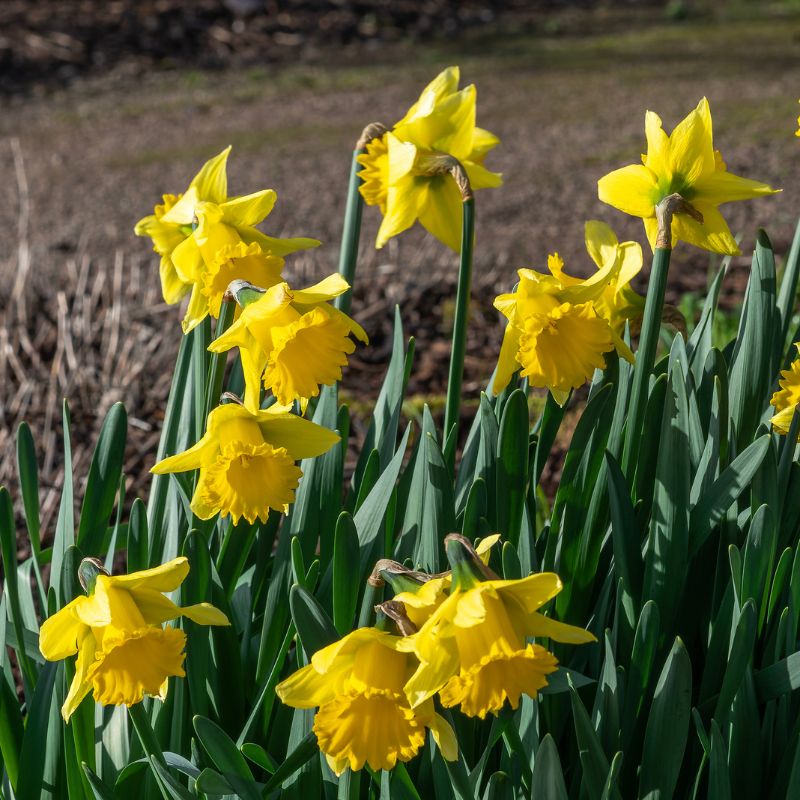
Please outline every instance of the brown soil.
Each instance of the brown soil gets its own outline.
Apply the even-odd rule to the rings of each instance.
[[[133,225],[166,192],[182,191],[200,163],[230,143],[234,146],[229,171],[232,192],[245,193],[269,186],[277,190],[280,202],[264,228],[274,235],[312,235],[325,243],[317,250],[292,256],[287,263],[291,279],[301,285],[335,269],[351,149],[365,123],[376,120],[390,122],[401,115],[427,80],[448,63],[461,63],[463,79],[479,88],[479,123],[502,137],[488,164],[506,175],[503,189],[479,193],[472,318],[464,398],[474,401],[493,367],[503,330],[491,300],[513,285],[517,266],[545,267],[547,253],[557,250],[577,275],[590,269],[583,245],[583,222],[594,217],[611,223],[622,238],[643,240],[641,224],[598,202],[595,181],[611,169],[635,161],[644,146],[644,109],[656,109],[670,128],[705,94],[712,104],[716,142],[732,171],[784,187],[782,196],[731,206],[725,214],[747,253],[759,225],[767,228],[779,254],[786,251],[800,206],[798,141],[793,137],[800,79],[800,16],[783,15],[724,22],[641,23],[624,30],[618,15],[605,27],[596,15],[582,17],[582,33],[547,36],[476,31],[456,45],[397,46],[373,51],[356,66],[343,64],[332,50],[317,64],[231,68],[222,72],[148,70],[133,77],[117,71],[84,79],[38,99],[7,99],[0,118],[0,270],[6,290],[0,303],[0,479],[15,489],[13,433],[21,418],[31,423],[42,463],[44,535],[52,531],[62,472],[60,398],[70,398],[78,494],[102,416],[114,400],[123,399],[132,418],[127,467],[132,493],[145,493],[180,333],[182,310],[164,305],[158,290],[157,260],[146,242],[132,236]],[[359,349],[346,376],[345,389],[368,405],[374,397],[387,359],[392,304],[401,304],[408,334],[418,338],[411,394],[441,395],[449,353],[446,345],[457,266],[456,256],[416,229],[376,252],[377,212],[366,209],[354,312],[372,338],[371,346]],[[705,289],[710,259],[682,246],[675,253],[669,300]],[[734,305],[746,278],[747,258],[735,259],[725,301]]]

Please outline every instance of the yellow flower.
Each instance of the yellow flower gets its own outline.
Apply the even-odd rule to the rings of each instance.
[[[202,284],[200,294],[205,300],[207,308],[199,309],[202,299],[198,299],[198,309],[193,310],[195,316],[208,313],[214,318],[218,318],[223,297],[231,282],[237,278],[264,288],[270,287],[282,281],[281,273],[284,265],[284,259],[265,253],[257,242],[246,245],[242,240],[235,244],[229,244],[220,248],[212,259],[201,267],[200,276]]]
[[[355,345],[348,336],[352,335],[366,343],[368,339],[362,327],[330,304],[330,300],[349,290],[349,284],[337,273],[304,290],[291,290],[286,282],[277,284],[243,309],[239,318],[225,333],[212,342],[209,349],[214,352],[223,352],[237,345],[240,349],[246,386],[245,405],[254,411],[259,405],[261,383],[274,394],[280,405],[288,405],[297,399],[304,401],[319,394],[319,385],[330,385],[342,378],[342,367],[347,364],[347,355],[354,351]]]
[[[164,205],[156,207],[155,214],[144,218],[137,223],[135,233],[152,237],[156,251],[162,255],[161,271],[163,292],[166,302],[175,303],[191,289],[191,295],[186,315],[182,323],[184,332],[188,332],[218,307],[226,286],[220,287],[225,277],[251,280],[267,273],[277,281],[282,265],[281,257],[298,250],[319,246],[319,241],[307,238],[279,239],[265,235],[254,227],[269,215],[276,201],[276,193],[269,188],[247,196],[228,198],[226,163],[231,147],[216,156],[207,162],[182,195],[166,196]]]
[[[391,770],[398,761],[407,762],[415,756],[424,744],[426,728],[430,729],[444,757],[449,760],[457,759],[457,744],[454,732],[445,720],[435,712],[432,699],[422,702],[412,709],[403,691],[404,684],[415,669],[416,661],[412,654],[398,650],[400,638],[374,628],[360,628],[314,654],[309,665],[303,667],[276,687],[277,696],[286,704],[296,708],[318,708],[313,727],[319,746],[332,770],[339,776],[348,765],[351,770],[360,770],[366,764],[373,770]]]
[[[182,630],[169,626],[162,628],[161,623],[184,616],[201,625],[229,625],[226,615],[206,602],[181,608],[162,594],[176,590],[188,574],[189,564],[184,556],[161,566],[123,576],[98,575],[91,595],[76,598],[44,622],[40,632],[40,650],[46,659],[56,661],[77,654],[75,675],[61,710],[64,720],[68,720],[88,693],[92,692],[96,701],[104,705],[132,705],[141,701],[145,695],[165,698],[168,676],[184,677],[183,665],[186,636]]]
[[[494,393],[499,394],[508,384],[514,372],[521,369],[521,375],[528,378],[532,386],[548,388],[556,401],[563,406],[571,389],[579,387],[589,379],[596,368],[604,368],[606,364],[604,354],[616,348],[620,355],[632,361],[633,355],[609,322],[600,314],[595,306],[609,289],[613,292],[623,266],[634,260],[635,248],[623,248],[621,252],[630,257],[622,258],[618,249],[613,257],[604,257],[603,249],[597,247],[597,255],[603,264],[594,275],[584,281],[564,274],[562,260],[556,253],[548,257],[549,276],[526,268],[518,270],[519,283],[514,293],[497,296],[494,306],[508,318],[493,386]]]
[[[236,403],[216,407],[208,416],[207,432],[198,443],[184,452],[164,459],[152,468],[151,472],[158,474],[199,469],[200,473],[191,503],[191,510],[201,519],[210,519],[217,513],[230,514],[236,524],[242,516],[252,524],[257,518],[266,521],[270,508],[284,512],[294,500],[294,493],[302,473],[295,463],[299,459],[314,457],[325,452],[339,440],[338,434],[278,407],[252,412]]]
[[[596,640],[588,631],[543,616],[536,611],[562,589],[562,583],[554,573],[540,573],[518,580],[465,581],[457,579],[449,596],[435,611],[416,634],[401,641],[400,648],[413,650],[421,663],[404,688],[413,708],[425,702],[438,691],[445,707],[459,705],[466,715],[484,718],[487,713],[498,713],[507,700],[512,708],[517,708],[522,693],[534,697],[547,683],[547,676],[557,668],[556,658],[540,645],[526,643],[526,637],[546,637],[557,641],[579,644]]]
[[[648,150],[641,164],[633,164],[610,173],[598,181],[599,199],[626,213],[642,218],[651,247],[655,247],[658,225],[655,214],[655,206],[667,196],[677,193],[703,216],[702,223],[683,213],[675,214],[672,221],[672,246],[680,240],[717,253],[735,255],[741,252],[717,207],[723,203],[754,198],[776,192],[769,185],[730,174],[719,152],[713,149],[712,123],[708,101],[704,97],[695,109],[680,122],[669,136],[663,130],[661,118],[649,110],[644,118]]]
[[[375,243],[379,249],[391,238],[411,227],[417,219],[433,235],[453,250],[459,251],[461,246],[462,210],[461,193],[451,176],[443,172],[454,158],[465,168],[473,190],[501,186],[502,176],[483,167],[484,156],[499,142],[496,136],[476,126],[476,89],[471,85],[458,91],[459,67],[450,67],[437,76],[423,91],[419,99],[390,131],[368,145],[366,153],[357,158],[364,168],[359,174],[363,181],[360,189],[366,203],[380,207],[384,217]]]
[[[149,237],[153,240],[154,250],[161,256],[160,273],[163,297],[168,304],[175,304],[192,289],[192,280],[178,270],[172,260],[172,253],[192,232],[191,219],[187,225],[173,220],[170,212],[184,195],[165,194],[162,203],[155,206],[154,213],[139,220],[134,229],[136,235]],[[226,161],[231,148],[229,147],[207,162],[192,180],[186,193],[198,202],[202,201],[223,202],[227,197]]]
[[[788,434],[795,413],[800,403],[800,357],[792,362],[788,370],[781,370],[781,378],[779,382],[779,390],[774,393],[771,399],[771,404],[777,412],[771,419],[773,426],[778,433],[782,435]],[[795,347],[800,351],[800,343],[796,343]]]

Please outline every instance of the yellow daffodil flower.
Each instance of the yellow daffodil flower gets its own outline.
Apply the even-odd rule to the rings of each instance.
[[[149,236],[153,239],[156,251],[162,255],[162,288],[166,302],[175,303],[191,289],[189,305],[182,324],[184,332],[189,332],[209,314],[218,313],[222,295],[231,279],[238,278],[260,285],[271,285],[279,280],[283,256],[299,250],[319,246],[318,240],[305,238],[279,239],[265,235],[254,227],[269,215],[276,201],[276,193],[270,189],[239,197],[228,198],[226,165],[230,147],[204,165],[183,195],[165,196],[165,204],[156,207],[155,214],[140,220],[135,229],[136,234]]]
[[[418,663],[412,654],[398,649],[401,638],[375,628],[360,628],[314,654],[309,664],[299,670],[276,687],[276,694],[285,704],[297,708],[318,708],[312,728],[332,770],[339,776],[348,765],[351,770],[360,770],[366,764],[373,770],[391,770],[398,761],[408,762],[424,746],[426,729],[430,730],[444,757],[449,760],[457,760],[457,744],[454,732],[447,722],[435,712],[432,700],[423,701],[412,709],[402,689]]]
[[[132,705],[141,701],[145,695],[165,698],[169,676],[184,677],[183,665],[186,636],[182,630],[169,626],[162,628],[162,623],[184,616],[201,625],[229,625],[226,616],[207,602],[180,608],[162,594],[177,589],[189,573],[189,564],[184,556],[158,567],[122,576],[97,575],[92,595],[77,597],[43,623],[40,633],[40,650],[46,659],[55,661],[77,654],[75,675],[61,711],[66,722],[89,692],[93,692],[94,700],[104,705]]]
[[[456,581],[450,593],[415,635],[401,640],[399,647],[412,650],[421,663],[404,688],[413,708],[427,701],[438,691],[445,707],[459,705],[464,714],[484,718],[488,712],[498,714],[506,701],[515,709],[522,693],[534,697],[547,683],[547,676],[558,668],[556,658],[539,644],[526,643],[526,637],[544,637],[563,642],[578,644],[595,641],[595,637],[587,631],[540,615],[537,610],[561,591],[562,585],[555,573],[541,573],[519,580]]]
[[[290,405],[296,398],[304,402],[319,394],[319,385],[330,385],[342,378],[342,367],[347,364],[347,356],[356,349],[350,334],[366,343],[368,339],[363,329],[349,317],[331,305],[329,301],[349,290],[349,284],[337,273],[304,290],[291,290],[287,283],[278,283],[242,309],[239,319],[224,333],[211,343],[209,350],[221,353],[238,345],[246,384],[245,405],[253,411],[259,407],[260,384],[271,390],[281,405]]]
[[[390,131],[369,143],[364,154],[357,158],[364,168],[359,172],[363,182],[360,189],[366,203],[380,206],[383,218],[375,246],[381,248],[391,238],[408,229],[418,220],[433,235],[457,253],[461,249],[462,197],[458,187],[446,170],[449,158],[459,161],[466,172],[473,190],[501,186],[502,176],[486,169],[483,164],[486,154],[500,142],[496,136],[476,126],[476,89],[471,85],[458,91],[459,67],[450,67],[437,76],[423,91],[419,99]]]
[[[596,305],[610,288],[613,293],[623,267],[629,269],[635,258],[635,248],[608,249],[613,254],[607,256],[603,248],[598,245],[596,255],[603,265],[594,275],[584,281],[564,274],[562,260],[556,253],[548,257],[549,275],[526,269],[518,270],[519,283],[515,292],[497,297],[494,306],[508,318],[492,390],[498,395],[508,384],[514,372],[521,369],[521,375],[528,378],[532,386],[549,389],[555,400],[563,406],[571,389],[584,385],[597,368],[605,368],[605,353],[615,349],[628,360],[633,361],[633,355],[606,318],[599,313]]]
[[[163,459],[150,470],[158,474],[199,469],[200,473],[191,503],[191,510],[202,520],[210,519],[217,513],[230,514],[235,524],[243,517],[252,524],[256,519],[266,521],[270,508],[284,513],[294,500],[294,493],[302,473],[295,461],[317,456],[331,448],[340,438],[336,433],[278,407],[252,412],[236,402],[216,407],[209,415],[206,433],[199,442],[185,452]]]
[[[771,399],[771,404],[777,412],[771,419],[774,429],[781,435],[787,435],[796,411],[800,402],[800,356],[791,363],[789,369],[781,371],[781,377],[779,381],[779,390],[774,393]],[[800,343],[796,343],[795,347],[800,351]]]
[[[192,281],[177,269],[172,260],[172,252],[192,233],[191,220],[188,225],[174,221],[169,213],[184,195],[165,194],[162,203],[155,206],[154,213],[139,220],[134,229],[136,235],[151,237],[155,250],[161,257],[160,274],[163,295],[166,303],[175,304],[192,289]],[[207,162],[192,180],[185,194],[194,198],[194,202],[210,201],[219,203],[227,200],[227,187],[226,164],[231,148],[229,147]]]
[[[703,216],[701,222],[684,213],[674,214],[672,221],[672,247],[680,240],[719,254],[737,255],[741,252],[717,206],[724,203],[760,197],[777,191],[765,184],[729,173],[719,151],[714,150],[712,138],[712,122],[708,101],[704,97],[695,109],[688,114],[668,136],[663,129],[661,118],[649,110],[644,117],[648,151],[642,158],[644,164],[633,164],[609,173],[598,181],[598,198],[626,213],[642,218],[650,245],[655,248],[658,226],[654,207],[665,197],[677,193]]]

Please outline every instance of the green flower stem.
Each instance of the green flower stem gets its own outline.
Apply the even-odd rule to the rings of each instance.
[[[204,416],[202,422],[202,431],[205,431],[208,414],[218,405],[222,390],[225,368],[228,355],[227,351],[220,353],[212,353],[210,359],[204,404]],[[215,338],[222,336],[233,321],[236,307],[236,303],[232,297],[225,296],[220,308],[220,313],[215,330]]]
[[[450,365],[449,369],[443,440],[446,441],[453,426],[458,426],[462,387],[467,327],[471,289],[471,283],[474,237],[474,198],[470,195],[463,200],[462,239],[460,261]]]
[[[363,207],[363,201],[359,189],[361,180],[358,174],[361,166],[356,159],[367,151],[365,146],[356,149],[353,154],[350,173],[338,270],[351,287],[347,292],[335,299],[334,305],[345,313],[349,313],[352,299],[352,288],[356,271]]]
[[[632,480],[637,461],[648,392],[649,379],[652,372],[660,333],[667,279],[672,249],[657,247],[654,254],[644,312],[643,321],[634,369],[633,382],[628,410],[626,435],[622,463],[623,471],[628,479]]]

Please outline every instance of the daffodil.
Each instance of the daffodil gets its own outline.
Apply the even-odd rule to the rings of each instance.
[[[266,522],[270,508],[284,513],[293,500],[302,472],[295,462],[300,459],[314,457],[325,452],[339,440],[338,434],[278,407],[252,412],[236,402],[216,407],[208,416],[207,431],[200,441],[184,452],[164,459],[152,468],[151,472],[159,474],[199,469],[199,476],[191,503],[191,510],[201,519],[210,519],[216,514],[230,514],[235,524],[242,517],[251,523],[258,519]]]
[[[183,665],[186,636],[182,630],[170,626],[162,627],[162,623],[184,616],[201,625],[229,625],[226,616],[207,602],[180,608],[163,594],[177,589],[189,573],[189,564],[184,556],[156,568],[119,576],[97,575],[91,596],[79,596],[44,622],[40,632],[40,650],[46,659],[53,661],[77,655],[75,674],[61,711],[66,722],[91,691],[96,702],[106,705],[133,705],[141,701],[145,695],[165,698],[169,676],[184,677]]]
[[[614,293],[623,266],[629,269],[635,258],[635,248],[616,249],[609,247],[610,255],[606,256],[604,248],[598,245],[595,253],[603,266],[593,275],[583,281],[564,274],[564,263],[557,253],[548,257],[549,275],[528,269],[519,269],[519,283],[515,292],[497,297],[494,305],[508,319],[493,385],[494,394],[499,394],[508,384],[514,372],[521,369],[521,375],[527,378],[532,386],[549,389],[555,400],[563,405],[572,389],[583,385],[597,369],[606,367],[605,353],[615,349],[624,357],[632,361],[633,355],[608,320],[597,309],[607,291]]]
[[[414,652],[421,664],[406,684],[405,691],[413,707],[426,702],[438,691],[444,707],[459,706],[465,715],[483,718],[489,713],[497,714],[507,701],[512,708],[517,708],[522,693],[534,697],[547,683],[547,676],[557,669],[557,660],[542,645],[526,642],[530,636],[575,644],[587,643],[596,640],[592,634],[580,628],[562,623],[540,614],[538,610],[561,590],[562,585],[557,575],[550,573],[534,574],[519,580],[480,580],[467,570],[460,570],[455,576],[449,596],[436,609],[416,634],[401,640],[400,647]]]
[[[190,331],[209,314],[218,314],[222,296],[230,280],[238,278],[262,285],[271,285],[279,280],[283,256],[299,250],[319,246],[318,240],[305,238],[281,239],[265,235],[255,227],[269,215],[276,201],[276,194],[271,188],[241,197],[228,197],[226,165],[230,147],[204,165],[183,195],[165,196],[165,204],[156,208],[155,214],[140,220],[135,230],[138,235],[150,236],[162,258],[161,272],[164,297],[168,303],[175,303],[191,289],[191,297],[182,325],[185,333]]]
[[[172,260],[172,253],[192,232],[191,219],[187,225],[173,220],[169,213],[184,195],[164,194],[162,203],[155,206],[154,213],[139,220],[134,229],[136,235],[151,237],[155,251],[161,256],[160,275],[163,296],[166,303],[175,304],[192,289],[192,280],[178,270]],[[193,198],[195,202],[224,202],[227,198],[226,160],[232,148],[228,147],[206,163],[192,180],[185,194]]]
[[[318,708],[313,726],[319,746],[332,770],[339,776],[348,765],[354,772],[367,765],[373,770],[391,770],[398,761],[408,762],[425,744],[426,728],[430,730],[444,757],[449,760],[457,759],[457,744],[453,730],[445,720],[435,712],[432,699],[427,699],[412,709],[403,690],[404,685],[415,669],[417,663],[412,653],[398,650],[401,638],[375,628],[360,628],[314,654],[309,664],[299,670],[276,687],[277,696],[286,704],[296,708]]]
[[[391,238],[408,229],[418,220],[432,234],[455,252],[461,249],[462,195],[456,183],[447,172],[456,161],[463,167],[473,190],[502,185],[501,176],[486,169],[483,164],[486,154],[500,142],[496,136],[476,126],[476,89],[471,85],[459,91],[459,67],[450,67],[438,75],[423,91],[418,100],[390,131],[369,143],[364,154],[357,159],[363,165],[361,192],[366,203],[380,206],[383,217],[376,243],[379,249]]]
[[[598,189],[599,199],[626,213],[642,218],[650,245],[655,248],[658,229],[655,206],[668,195],[678,194],[698,212],[702,219],[696,219],[685,213],[676,213],[672,219],[672,247],[680,240],[717,253],[735,255],[740,252],[727,224],[718,209],[719,204],[755,198],[776,192],[766,184],[729,173],[720,153],[713,146],[711,116],[708,101],[704,97],[695,109],[688,114],[668,136],[663,129],[661,118],[648,110],[645,119],[647,154],[642,157],[643,163],[630,165],[612,172],[600,179]]]
[[[235,346],[239,346],[246,385],[245,403],[253,412],[258,408],[261,384],[273,392],[279,404],[288,405],[297,399],[304,401],[319,394],[319,385],[330,385],[342,378],[342,367],[347,364],[347,357],[355,348],[351,335],[366,343],[368,339],[363,329],[349,317],[331,305],[329,301],[349,290],[349,284],[337,273],[304,290],[292,290],[285,281],[274,286],[244,307],[238,320],[222,335],[213,341],[209,349],[215,352],[223,352]]]
[[[782,435],[788,435],[792,421],[800,403],[800,356],[791,363],[789,369],[781,371],[781,377],[779,381],[779,390],[774,393],[771,399],[771,404],[777,413],[771,418],[772,425],[777,432]],[[800,343],[796,343],[795,347],[800,351]]]

